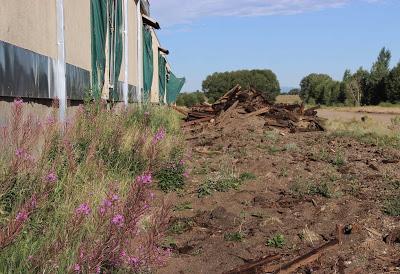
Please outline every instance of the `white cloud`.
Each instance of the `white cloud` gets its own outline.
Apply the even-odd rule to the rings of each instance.
[[[358,0],[150,0],[152,15],[164,26],[189,23],[197,19],[208,16],[257,16],[280,15],[289,15],[332,8],[336,8]],[[360,1],[373,2],[383,1],[384,0],[362,0]]]

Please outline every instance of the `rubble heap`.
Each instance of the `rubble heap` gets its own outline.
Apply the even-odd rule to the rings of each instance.
[[[209,122],[223,125],[224,121],[234,113],[241,114],[236,119],[244,119],[255,116],[263,117],[266,127],[276,127],[289,129],[292,133],[296,132],[325,131],[317,114],[316,107],[305,110],[304,104],[272,104],[265,98],[261,92],[251,88],[244,90],[238,85],[236,86],[219,99],[213,104],[203,104],[192,107],[186,115],[186,121],[185,126],[195,125],[200,123]]]

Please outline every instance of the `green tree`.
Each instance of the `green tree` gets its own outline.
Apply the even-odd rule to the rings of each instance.
[[[196,92],[188,93],[182,93],[178,95],[177,101],[177,105],[182,106],[192,107],[192,106],[204,103],[206,100],[206,98],[203,92],[197,91]]]
[[[300,89],[298,88],[293,88],[295,89],[291,89],[288,93],[288,95],[299,95],[300,93]]]
[[[322,94],[326,83],[329,81],[333,81],[331,77],[329,76],[330,75],[313,73],[303,78],[300,84],[300,96],[306,103],[310,103],[312,101],[319,103],[324,100],[324,95]]]
[[[383,47],[378,56],[377,61],[373,65],[369,77],[367,81],[367,87],[366,91],[364,95],[364,103],[369,104],[376,105],[383,101],[387,100],[385,89],[385,78],[389,75],[390,71],[389,67],[390,63],[391,55],[391,51]]]
[[[395,103],[400,102],[400,63],[398,63],[391,71],[388,76],[385,82],[385,87],[387,98],[387,100],[393,103]]]
[[[280,94],[280,86],[276,76],[271,70],[240,70],[231,72],[215,73],[209,76],[202,82],[202,87],[208,99],[212,102],[216,100],[237,84],[241,85],[243,89],[244,88],[254,87],[256,89],[261,91],[268,100],[274,101],[276,96]]]

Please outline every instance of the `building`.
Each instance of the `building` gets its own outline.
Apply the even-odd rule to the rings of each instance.
[[[30,100],[51,100],[58,97],[60,108],[70,103],[81,102],[87,95],[116,102],[147,101],[154,103],[173,103],[185,80],[176,78],[170,69],[167,59],[168,51],[162,48],[155,32],[160,28],[159,23],[150,17],[150,3],[146,0],[0,0],[0,98],[7,99],[18,97]]]

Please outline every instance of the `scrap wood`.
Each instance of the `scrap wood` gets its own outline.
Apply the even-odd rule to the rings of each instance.
[[[298,268],[309,265],[310,264],[317,260],[321,257],[322,253],[335,247],[339,244],[339,240],[338,239],[334,239],[320,247],[315,249],[308,253],[299,257],[292,261],[288,263],[286,263],[277,267],[272,271],[271,271],[271,267],[267,267],[263,269],[265,273],[269,271],[275,274],[289,274],[295,272]]]
[[[222,112],[219,116],[217,121],[217,125],[219,123],[222,123],[224,120],[226,118],[235,110],[239,102],[240,101],[234,101],[236,102],[225,111]]]
[[[182,114],[186,116],[188,115],[188,112],[187,112],[176,106],[172,106],[173,109]]]
[[[185,127],[193,125],[204,122],[206,122],[210,121],[214,119],[214,117],[205,117],[203,118],[187,122],[186,121],[183,125],[183,127]]]
[[[260,109],[256,111],[250,113],[244,116],[243,118],[249,118],[249,117],[261,115],[270,111],[270,107],[266,107],[261,109]]]
[[[271,255],[273,256],[268,256],[261,259],[257,261],[253,262],[251,262],[243,266],[238,267],[230,271],[223,273],[226,274],[242,274],[253,273],[257,273],[257,269],[262,266],[270,263],[276,260],[278,260],[282,257],[279,255]]]

